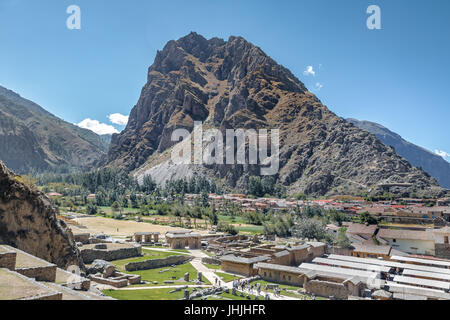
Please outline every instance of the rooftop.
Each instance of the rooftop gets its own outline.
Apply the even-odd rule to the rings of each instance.
[[[402,229],[404,230],[396,229],[380,229],[378,233],[378,236],[382,238],[389,239],[395,239],[414,240],[433,241],[432,233],[425,231],[408,230]]]
[[[348,226],[347,233],[354,234],[365,235],[370,236],[374,235],[374,234],[378,227],[377,225],[369,225],[352,223]]]
[[[386,246],[368,245],[353,243],[352,246],[354,247],[354,251],[367,253],[372,254],[386,255],[387,256],[390,254],[391,250],[391,246]]]
[[[259,256],[252,258],[248,258],[238,257],[234,255],[226,255],[228,256],[224,256],[219,260],[224,261],[238,263],[247,264],[251,264],[265,261],[270,260],[270,256],[267,255]]]

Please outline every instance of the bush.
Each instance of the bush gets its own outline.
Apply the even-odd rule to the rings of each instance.
[[[238,233],[238,232],[235,227],[223,221],[220,221],[217,226],[217,230],[220,232],[224,232],[228,233],[232,235],[237,235]]]

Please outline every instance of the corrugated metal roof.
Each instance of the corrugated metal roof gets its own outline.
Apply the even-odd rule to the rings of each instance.
[[[425,266],[409,264],[401,263],[397,262],[378,259],[365,258],[361,258],[349,256],[336,255],[332,254],[327,257],[331,259],[355,262],[378,265],[389,266],[393,268],[407,269],[424,271],[437,273],[450,274],[450,269],[441,268]]]
[[[307,270],[296,267],[285,266],[281,265],[265,263],[258,263],[254,265],[254,268],[258,268],[277,271],[282,271],[286,272],[299,274],[300,275],[311,270]]]
[[[390,267],[373,265],[360,263],[336,260],[323,258],[315,258],[312,262],[317,263],[325,264],[330,266],[345,267],[354,269],[359,270],[375,272],[389,272],[391,268]]]
[[[423,286],[435,288],[439,289],[450,290],[450,283],[448,282],[438,281],[412,277],[402,276],[398,275],[394,277],[394,282],[396,282],[406,284]]]
[[[389,287],[389,291],[395,293],[399,293],[417,295],[429,297],[435,299],[439,299],[450,300],[450,294],[445,292],[441,290],[425,288],[414,286],[396,283],[397,282],[391,282],[387,281],[385,285]]]
[[[237,263],[250,264],[259,262],[266,261],[270,259],[270,256],[267,255],[255,257],[253,258],[248,258],[238,257],[234,255],[228,255],[221,258],[220,259],[221,261],[225,261]]]
[[[424,278],[429,278],[433,279],[446,281],[450,281],[450,274],[435,273],[422,271],[416,270],[405,269],[403,272],[403,275],[406,276],[414,276]]]
[[[414,258],[410,257],[398,256],[392,256],[391,259],[396,261],[403,262],[410,262],[419,263],[423,265],[428,265],[444,267],[450,268],[450,261],[435,260],[427,259]]]

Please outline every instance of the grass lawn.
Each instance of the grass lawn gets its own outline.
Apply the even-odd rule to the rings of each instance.
[[[112,262],[116,267],[117,268],[122,271],[125,271],[125,266],[127,263],[134,262],[139,262],[149,260],[158,259],[162,259],[166,258],[170,256],[178,255],[180,255],[175,252],[167,252],[152,250],[146,249],[142,249],[143,256],[139,257],[130,258],[121,260],[117,260]]]
[[[240,294],[239,292],[237,296],[235,296],[230,293],[222,293],[221,295],[217,296],[212,296],[208,297],[207,301],[216,301],[233,300],[237,300],[244,301],[242,300],[248,301],[255,300],[255,296],[250,294],[251,300],[246,299],[247,295],[246,293],[244,297],[239,296],[241,295]],[[263,300],[262,296],[261,298],[260,296],[258,300]]]
[[[223,215],[219,215],[218,217],[219,221],[224,221],[231,224],[246,224],[246,223],[243,217],[239,216],[236,216],[233,218],[230,216]]]
[[[219,265],[208,264],[204,264],[207,268],[215,270],[220,270],[221,268],[221,266]]]
[[[189,250],[185,249],[171,249],[172,252],[178,252],[185,253],[189,253]]]
[[[188,283],[183,281],[177,281],[183,278],[186,273],[189,273],[191,281],[197,279],[197,271],[188,261],[188,263],[177,265],[174,267],[165,267],[154,269],[144,270],[129,272],[127,271],[128,274],[133,274],[140,275],[142,280],[150,283],[143,285],[134,285],[140,287],[164,286],[183,285],[192,285],[193,281]],[[204,276],[203,278],[204,284],[207,285],[211,284]],[[174,284],[165,284],[164,281],[174,281]],[[159,272],[164,270],[168,270],[168,271],[160,273]],[[158,282],[157,284],[153,284],[154,281]]]
[[[170,293],[169,292],[175,289],[172,288],[168,288],[166,289],[158,289],[136,290],[103,290],[102,292],[106,295],[119,300],[178,300],[184,297],[184,290],[178,292]],[[246,297],[234,296],[230,293],[223,293],[216,297],[208,297],[208,300],[248,300]],[[251,300],[255,300],[255,296],[251,295],[250,294]],[[188,290],[192,293],[192,289]]]
[[[262,234],[264,230],[264,227],[262,226],[250,225],[245,225],[241,226],[236,226],[236,229],[241,233],[245,233],[253,235],[256,234]]]
[[[281,290],[284,289],[290,290],[294,290],[296,291],[300,289],[300,287],[288,285],[278,284],[270,282],[268,282],[264,280],[258,280],[251,283],[252,285],[255,284],[260,283],[261,285],[261,287],[262,291],[267,284],[274,285],[278,285],[278,286]]]
[[[224,273],[219,272],[215,272],[215,273],[220,279],[221,277],[223,281],[227,283],[232,281],[235,280],[243,278],[240,276],[235,276]]]
[[[168,293],[174,289],[169,288],[167,289],[159,289],[137,290],[105,290],[102,292],[106,295],[119,300],[177,300],[183,298],[184,294],[184,290],[170,294]]]
[[[205,250],[201,250],[201,252],[209,256],[210,257],[216,256],[214,255],[216,254],[207,251]]]

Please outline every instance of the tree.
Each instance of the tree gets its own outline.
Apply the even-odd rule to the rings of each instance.
[[[150,194],[156,189],[157,185],[152,178],[151,175],[145,175],[143,179],[142,190],[144,193],[149,194]]]
[[[217,225],[218,223],[218,217],[217,212],[215,206],[212,206],[208,216],[209,220],[212,226],[213,225]]]
[[[346,234],[347,228],[343,227],[338,230],[338,233],[336,241],[336,245],[340,248],[346,249],[350,248],[351,244],[351,243],[349,239]]]
[[[325,237],[326,231],[325,227],[323,223],[315,219],[307,218],[300,218],[296,223],[292,230],[293,235],[299,238],[304,238],[321,240]]]
[[[297,200],[306,200],[307,198],[307,196],[302,192],[297,193],[294,197]]]
[[[139,204],[137,199],[137,195],[134,193],[133,192],[130,196],[130,200],[132,208],[139,208]]]
[[[223,232],[229,233],[230,235],[234,235],[238,234],[238,232],[234,226],[227,223],[223,221],[220,221],[217,226],[218,231]]]
[[[91,202],[90,201],[87,205],[86,210],[86,214],[90,215],[94,215],[97,214],[98,210],[96,205],[95,205]]]
[[[202,208],[203,207],[209,207],[210,203],[209,205],[209,197],[207,193],[206,192],[202,192],[201,197]]]
[[[376,218],[375,218],[368,212],[364,212],[359,215],[358,219],[361,224],[365,224],[367,223],[371,225],[375,225],[378,223]]]
[[[121,210],[121,209],[120,205],[118,201],[114,201],[112,205],[111,204],[111,208],[113,212],[117,212]]]

